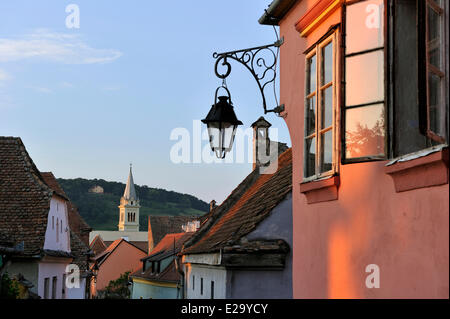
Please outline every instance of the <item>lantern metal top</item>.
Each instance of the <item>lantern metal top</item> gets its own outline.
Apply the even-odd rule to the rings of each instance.
[[[232,103],[228,103],[229,97],[227,96],[219,96],[219,101],[213,105],[205,119],[201,120],[203,123],[207,124],[213,122],[224,122],[229,123],[232,125],[242,125],[243,123],[239,120],[238,120],[234,111]]]

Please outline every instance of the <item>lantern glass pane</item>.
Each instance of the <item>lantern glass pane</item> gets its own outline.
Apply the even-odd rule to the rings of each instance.
[[[229,123],[223,123],[223,144],[224,148],[227,152],[231,150],[233,143],[235,132],[236,130],[236,126]]]
[[[220,123],[218,122],[211,122],[207,124],[208,130],[208,131],[210,142],[211,149],[214,150],[220,147]]]

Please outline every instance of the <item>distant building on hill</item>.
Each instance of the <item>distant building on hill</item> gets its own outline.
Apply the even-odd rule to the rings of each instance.
[[[98,185],[95,185],[89,189],[88,192],[93,193],[103,194],[104,192],[104,191],[103,187],[102,187]]]

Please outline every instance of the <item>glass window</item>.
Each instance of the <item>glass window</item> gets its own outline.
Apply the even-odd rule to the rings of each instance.
[[[201,278],[200,288],[200,292],[202,296],[203,294],[203,278]]]
[[[382,0],[365,0],[346,6],[346,39],[345,76],[344,127],[345,125],[343,152],[344,163],[348,160],[360,161],[385,158],[386,154],[385,139],[386,133],[385,108],[384,43],[383,32],[384,9]]]
[[[426,66],[427,116],[427,136],[437,142],[444,143],[446,134],[445,93],[445,45],[443,36],[445,33],[445,5],[438,0],[426,0],[425,20],[426,26]]]
[[[383,25],[384,21],[383,13],[384,9],[384,0],[369,0],[367,1],[362,1],[348,6],[346,12],[347,17],[346,22],[346,27],[347,31],[346,38],[346,54],[350,54],[367,50],[384,47]]]
[[[348,57],[346,60],[346,80],[347,84],[346,91],[346,104],[347,106],[364,104],[376,101],[384,101],[384,53],[382,49],[374,52]]]
[[[334,33],[318,44],[306,55],[306,96],[305,100],[304,163],[304,179],[310,179],[319,178],[325,175],[331,175],[334,171],[334,161],[335,121],[334,117],[336,101],[335,60],[335,33]]]
[[[45,278],[44,281],[44,299],[49,299],[49,278]]]
[[[52,279],[52,295],[51,297],[52,299],[56,299],[56,295],[57,283],[57,278],[55,275]]]

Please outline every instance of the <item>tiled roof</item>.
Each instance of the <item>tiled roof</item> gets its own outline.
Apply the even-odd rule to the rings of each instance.
[[[17,243],[24,242],[24,256],[30,256],[39,255],[44,246],[45,234],[47,226],[47,220],[50,207],[50,202],[53,192],[51,188],[46,185],[41,175],[26,150],[20,138],[12,137],[0,137],[0,232],[7,236],[12,242]]]
[[[189,232],[182,232],[184,233],[168,234],[158,243],[152,251],[150,255],[141,260],[160,260],[165,258],[171,255],[176,254],[181,251],[182,245],[195,233]]]
[[[90,249],[95,253],[93,254],[98,255],[101,253],[106,250],[107,246],[102,239],[100,235],[97,235],[92,241],[90,244]]]
[[[182,226],[188,222],[200,219],[202,217],[190,216],[149,216],[148,221],[148,243],[150,246],[153,239],[153,247],[156,247],[161,240],[166,234],[170,234],[183,232]]]
[[[180,281],[181,277],[176,268],[175,261],[174,259],[162,272],[158,273],[151,273],[151,269],[146,270],[143,274],[142,271],[142,267],[138,270],[131,274],[131,277],[146,279],[148,280],[160,282],[171,282],[175,283]]]
[[[177,233],[175,234],[167,234],[152,251],[150,255],[141,259],[143,261],[160,261],[170,256],[176,255],[180,252],[183,245],[194,233]],[[175,260],[173,260],[168,266],[159,273],[152,273],[151,267],[144,272],[142,272],[142,267],[138,270],[131,274],[131,276],[150,280],[154,281],[171,282],[178,282],[181,278],[175,266]]]
[[[40,172],[41,175],[46,184],[58,195],[61,197],[62,197],[67,200],[69,200],[68,197],[58,183],[52,172]]]
[[[281,154],[278,159],[278,168],[274,174],[263,174],[259,175],[256,173],[259,169],[254,170],[230,195],[219,207],[215,209],[214,213],[210,218],[211,222],[204,223],[191,240],[185,244],[182,254],[197,253],[206,253],[215,252],[228,246],[233,246],[240,242],[240,239],[255,229],[261,221],[268,217],[273,208],[281,202],[292,189],[292,151],[289,149]]]
[[[87,254],[88,254],[90,249],[85,244],[78,236],[76,233],[71,231],[70,233],[71,247],[71,252],[74,257],[73,263],[75,264],[81,269],[79,270],[83,272],[88,270],[88,258]]]
[[[144,241],[137,241],[129,240],[127,241],[137,247],[146,252],[148,252],[148,243],[147,241],[143,242]],[[107,247],[114,242],[112,241],[104,241],[104,243],[106,246]]]

